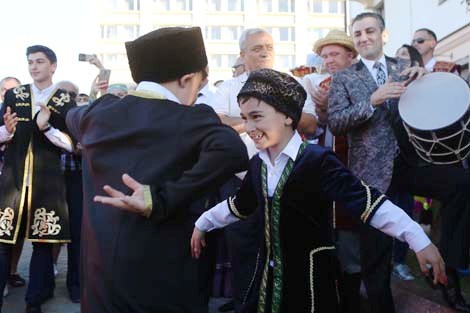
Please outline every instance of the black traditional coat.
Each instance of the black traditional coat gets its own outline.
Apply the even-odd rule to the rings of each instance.
[[[83,313],[101,313],[208,312],[207,299],[200,281],[206,279],[198,274],[198,261],[190,257],[190,240],[196,217],[189,210],[190,203],[209,191],[214,190],[234,173],[246,169],[248,160],[246,149],[236,132],[221,123],[214,111],[206,105],[191,107],[163,99],[159,95],[145,92],[129,95],[122,99],[109,95],[102,97],[88,107],[75,108],[67,114],[67,124],[72,133],[83,146],[84,201],[82,231],[81,264],[81,309]],[[114,207],[93,202],[93,195],[103,194],[102,186],[108,184],[125,192],[130,191],[123,185],[121,177],[126,172],[142,183],[150,185],[153,206],[150,218],[126,212]]]
[[[268,313],[275,312],[272,305],[275,301],[279,307],[279,312],[308,312],[325,313],[338,312],[337,273],[337,263],[333,233],[332,200],[342,202],[349,213],[367,224],[377,209],[387,199],[376,190],[367,186],[342,165],[333,152],[317,145],[307,145],[305,149],[297,158],[282,190],[277,221],[274,215],[274,206],[268,207],[269,213],[265,214],[265,198],[262,186],[262,161],[257,155],[250,160],[249,170],[236,196],[227,200],[232,213],[242,219],[252,213],[247,209],[255,208],[254,203],[258,203],[256,211],[262,210],[269,224],[269,241],[265,232],[263,240],[264,244],[257,259],[257,266],[251,282],[247,289],[244,306],[241,312],[268,312],[264,306],[259,307],[258,303],[266,289],[271,289],[273,302],[268,305],[272,308]],[[262,277],[266,267],[266,246],[270,251],[270,259],[274,261],[274,265],[271,269],[274,273],[276,266],[282,273],[282,279],[279,286],[280,293],[276,294],[273,282],[269,279],[265,289],[262,283]],[[279,248],[276,252],[276,235],[279,239]],[[266,303],[272,301],[268,296]]]
[[[38,129],[34,107],[35,103],[30,85],[23,85],[6,92],[3,111],[8,107],[17,114],[18,122],[14,136],[6,145],[3,173],[0,177],[0,242],[12,244],[16,242],[23,214],[27,214],[27,224],[26,238],[35,242],[70,242],[68,210],[65,195],[65,181],[60,165],[61,149],[51,143],[47,137]],[[68,94],[64,90],[56,89],[46,103],[52,112],[49,122],[52,126],[66,133],[65,120],[60,113],[75,105]],[[3,118],[0,118],[0,125],[4,124]],[[30,168],[29,175],[25,168]]]

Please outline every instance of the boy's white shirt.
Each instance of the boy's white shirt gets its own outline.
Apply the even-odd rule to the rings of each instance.
[[[431,242],[419,225],[415,222],[401,209],[387,199],[377,210],[370,222],[371,226],[385,233],[402,241],[406,241],[412,250],[417,252],[428,246]],[[268,154],[266,150],[261,150],[258,155],[267,166],[267,178],[268,196],[272,196],[286,164],[290,157],[295,162],[302,140],[297,131],[283,150],[275,160],[274,165],[271,163]],[[216,205],[212,208],[201,215],[195,223],[196,228],[205,232],[224,227],[240,219],[231,214],[226,199]]]

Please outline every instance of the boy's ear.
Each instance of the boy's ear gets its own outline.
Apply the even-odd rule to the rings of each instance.
[[[184,75],[178,79],[178,83],[179,87],[183,88],[187,87],[186,86],[196,74],[194,73],[189,73]]]
[[[292,126],[293,122],[292,118],[290,117],[286,117],[285,124],[287,126]]]

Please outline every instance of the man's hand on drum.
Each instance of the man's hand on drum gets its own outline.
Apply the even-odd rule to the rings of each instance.
[[[373,106],[378,106],[384,103],[388,99],[394,99],[398,98],[403,94],[406,89],[405,82],[393,82],[390,77],[389,77],[385,84],[379,87],[371,96],[370,101]]]
[[[413,66],[411,67],[410,67],[401,72],[400,75],[402,77],[407,77],[409,78],[403,82],[405,82],[405,86],[412,82],[414,80],[420,79],[422,76],[428,73],[425,68],[417,66]]]

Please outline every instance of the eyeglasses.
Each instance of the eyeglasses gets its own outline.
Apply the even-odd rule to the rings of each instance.
[[[238,64],[233,66],[232,67],[232,73],[235,73],[236,71],[239,67],[243,67],[244,69],[244,64]]]
[[[412,45],[416,43],[420,44],[424,43],[427,39],[421,38],[415,38],[417,39],[413,39],[411,42]]]

